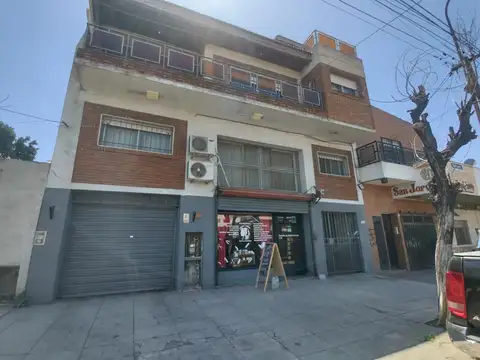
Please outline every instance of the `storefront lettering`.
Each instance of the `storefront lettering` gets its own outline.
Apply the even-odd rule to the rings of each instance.
[[[418,185],[416,186],[414,182],[413,184],[412,184],[408,187],[404,188],[394,187],[392,188],[392,192],[394,197],[402,196],[424,192],[426,189],[426,185]]]

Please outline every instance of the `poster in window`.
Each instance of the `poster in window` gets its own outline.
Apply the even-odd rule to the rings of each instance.
[[[267,214],[230,214],[217,214],[218,233],[217,250],[217,266],[221,269],[230,269],[254,267],[258,266],[262,250],[265,242],[271,242],[273,238],[272,235],[272,216]]]

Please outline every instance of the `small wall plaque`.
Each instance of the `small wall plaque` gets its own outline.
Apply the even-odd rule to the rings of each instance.
[[[34,238],[33,245],[37,246],[44,245],[46,240],[47,232],[48,231],[45,230],[41,231],[36,231],[35,234]]]

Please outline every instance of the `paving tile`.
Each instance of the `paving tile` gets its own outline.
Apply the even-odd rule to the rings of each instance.
[[[106,346],[127,347],[133,345],[133,335],[117,335],[113,333],[106,333],[102,333],[94,334],[90,333],[85,343],[85,348],[96,347]]]
[[[213,358],[220,360],[240,360],[245,359],[243,355],[230,341],[225,338],[220,338],[216,339],[209,339],[208,342],[212,348],[211,353]]]
[[[256,351],[251,353],[246,356],[246,359],[251,360],[264,360],[268,359],[283,360],[298,360],[298,358],[289,352],[285,351],[284,349],[278,350],[272,350],[266,349],[268,350],[264,350]]]
[[[152,338],[161,337],[169,335],[174,335],[178,333],[177,328],[172,324],[167,325],[158,325],[150,327],[145,327],[135,328],[134,335],[134,340],[140,340]]]
[[[248,321],[240,321],[235,323],[224,325],[219,326],[219,330],[224,334],[227,336],[235,336],[253,333],[258,331],[260,330],[258,326],[258,325],[253,322]]]
[[[174,335],[170,335],[166,336],[135,341],[135,354],[142,354],[158,352],[187,345],[193,343],[187,343],[182,340],[178,334]]]
[[[270,349],[271,350],[281,350],[282,346],[278,342],[274,340],[266,334],[262,332],[257,332],[250,334],[237,336],[230,339],[232,345],[240,351],[242,355],[248,357],[250,354],[264,350]]]
[[[80,349],[75,351],[73,350],[61,350],[56,349],[43,352],[32,352],[25,357],[24,360],[46,360],[44,359],[53,360],[78,360],[80,355],[81,351]],[[1,356],[0,359],[1,360]]]
[[[299,338],[292,338],[280,340],[280,342],[285,348],[287,350],[293,354],[298,357],[308,355],[326,349],[329,345],[326,343],[317,336],[313,335],[303,337]]]
[[[196,343],[197,342],[206,341],[210,339],[217,339],[223,337],[224,335],[220,330],[215,327],[208,327],[208,328],[200,330],[185,332],[180,333],[180,335],[181,339],[185,342],[192,342]]]
[[[300,356],[300,360],[348,360],[357,359],[348,353],[344,351],[339,348],[332,348],[326,350],[301,357]]]

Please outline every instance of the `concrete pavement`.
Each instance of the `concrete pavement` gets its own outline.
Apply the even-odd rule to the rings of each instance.
[[[427,283],[375,277],[361,274],[331,278],[327,280],[303,279],[290,281],[290,290],[281,289],[265,293],[252,287],[237,287],[197,292],[173,293],[149,293],[56,302],[48,305],[16,309],[0,318],[0,360],[91,360],[110,359],[121,360],[194,359],[198,360],[245,359],[334,359],[374,359],[386,356],[390,359],[469,359],[456,350],[442,334],[431,341],[426,341],[440,331],[424,324],[435,317],[435,286]]]

